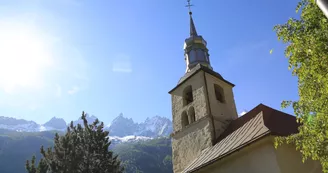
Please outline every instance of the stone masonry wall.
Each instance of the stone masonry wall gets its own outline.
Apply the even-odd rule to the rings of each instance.
[[[197,156],[201,154],[202,150],[206,149],[206,148],[211,146],[211,138],[212,140],[211,134],[212,128],[210,123],[209,118],[203,118],[203,119],[197,122],[196,125],[187,127],[187,129],[178,134],[173,137],[172,142],[172,157],[174,173],[179,173],[185,169]]]
[[[172,105],[173,134],[172,135],[172,151],[173,165],[174,173],[180,173],[184,169],[200,154],[202,150],[211,146],[212,146],[213,133],[213,129],[211,120],[209,116],[209,108],[207,100],[206,89],[205,84],[204,73],[205,72],[201,71],[191,77],[171,93]],[[188,113],[189,107],[193,107],[195,111],[195,122],[190,124],[185,127],[182,127],[182,120],[181,116],[184,111]],[[183,104],[183,92],[185,88],[190,85],[192,86],[193,94],[193,102],[185,106]]]
[[[219,136],[225,129],[231,121],[232,120],[238,118],[235,102],[233,92],[233,86],[232,86],[225,82],[210,74],[206,73],[207,88],[208,92],[208,96],[210,104],[211,112],[213,116],[215,125],[216,137],[217,139]],[[215,83],[221,87],[222,87],[225,100],[225,102],[223,103],[219,102],[216,98],[214,86]]]
[[[184,111],[188,112],[189,108],[193,106],[195,110],[195,113],[196,121],[207,115],[209,115],[208,107],[205,94],[205,87],[204,83],[203,72],[199,72],[199,73],[195,75],[179,87],[173,92],[171,97],[172,101],[172,116],[174,133],[175,132],[182,130],[181,116],[183,112]],[[189,85],[191,85],[193,90],[193,99],[194,101],[188,105],[184,106],[183,105],[183,90]]]

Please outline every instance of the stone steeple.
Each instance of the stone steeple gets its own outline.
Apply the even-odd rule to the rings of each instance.
[[[238,117],[234,100],[233,91],[234,85],[225,79],[218,73],[213,70],[210,64],[206,41],[197,33],[191,12],[189,9],[190,21],[190,36],[186,39],[184,48],[187,67],[186,73],[180,79],[178,83],[169,93],[171,94],[172,108],[173,131],[172,136],[172,157],[174,173],[180,173],[196,158],[206,149],[212,147],[215,143],[216,139],[220,136],[230,122]],[[190,9],[190,0],[188,0],[188,6]]]
[[[185,41],[184,47],[185,53],[185,58],[187,67],[186,72],[187,73],[198,64],[200,64],[211,69],[212,69],[211,65],[210,64],[209,56],[207,47],[207,43],[204,38],[200,35],[198,35],[196,29],[192,15],[192,13],[189,9],[190,23],[190,36]],[[188,4],[188,8],[192,5]]]

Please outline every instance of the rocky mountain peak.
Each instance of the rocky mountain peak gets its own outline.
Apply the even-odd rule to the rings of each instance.
[[[86,115],[86,119],[88,122],[88,124],[92,124],[97,118],[96,116],[92,115],[91,116],[88,114]],[[79,125],[84,126],[84,123],[81,117],[79,117],[78,120],[74,121],[73,120],[73,125],[81,124]]]
[[[159,115],[147,119],[143,122],[139,123],[134,122],[132,118],[124,117],[123,113],[121,113],[104,129],[109,131],[109,135],[116,139],[122,139],[127,136],[136,136],[132,139],[144,139],[160,137],[168,136],[172,131],[172,122],[168,118],[157,116]],[[5,117],[0,116],[0,129],[5,129],[9,130],[29,132],[46,131],[52,130],[61,131],[65,131],[68,124],[66,123],[64,119],[55,117],[51,118],[49,121],[42,125],[38,124],[33,121],[28,121],[20,119]],[[97,118],[97,117],[93,115],[87,115],[86,118],[90,124],[94,122]],[[81,124],[83,127],[83,120],[79,117],[76,121],[72,121],[74,125]]]
[[[52,117],[54,118],[52,118],[42,126],[45,126],[46,128],[61,129],[65,129],[67,127],[66,123],[64,119],[60,118]]]
[[[111,137],[112,136],[116,136],[121,137],[131,135],[133,135],[135,130],[137,126],[137,124],[130,118],[125,118],[122,113],[119,116],[114,119],[110,125],[106,130],[108,130]]]
[[[120,115],[113,120],[111,124],[107,126],[106,130],[108,130],[109,131],[111,136],[115,136],[122,137],[131,135],[142,136],[150,137],[167,136],[171,133],[172,129],[172,122],[168,119],[164,117],[156,116],[155,116],[151,118],[147,118],[144,122],[140,123],[136,123],[130,118],[128,118],[124,117],[122,113]]]

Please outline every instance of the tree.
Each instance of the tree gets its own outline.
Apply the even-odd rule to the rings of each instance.
[[[117,155],[114,155],[112,151],[109,151],[110,142],[108,136],[108,132],[103,130],[104,125],[102,121],[100,124],[97,118],[93,124],[88,124],[86,118],[86,114],[82,112],[83,127],[79,124],[75,127],[72,121],[67,130],[66,134],[63,136],[55,135],[53,148],[51,147],[45,150],[42,145],[41,150],[42,157],[37,166],[36,165],[36,159],[34,155],[31,160],[32,161],[27,160],[26,167],[28,173],[90,173],[88,172],[97,173],[119,173],[123,172],[123,169]]]
[[[296,11],[301,13],[299,19],[290,18],[285,24],[275,26],[274,29],[276,32],[279,40],[286,44],[285,55],[289,61],[289,68],[294,76],[298,76],[298,86],[299,100],[295,101],[282,101],[282,108],[292,106],[298,122],[300,122],[299,133],[288,137],[276,138],[276,147],[283,143],[290,143],[295,144],[297,150],[301,152],[304,161],[309,158],[320,161],[324,172],[328,172],[328,24],[327,19],[315,3],[315,0],[301,0],[297,6]]]

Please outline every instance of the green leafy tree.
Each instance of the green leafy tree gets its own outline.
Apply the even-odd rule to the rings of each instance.
[[[300,151],[303,157],[303,161],[310,158],[311,159],[320,161],[324,172],[328,172],[328,24],[327,19],[315,3],[315,0],[302,0],[297,4],[296,12],[301,14],[298,19],[291,18],[284,24],[275,26],[274,29],[277,33],[278,39],[287,45],[285,52],[285,56],[289,59],[289,68],[294,76],[298,76],[298,86],[299,100],[295,101],[282,101],[282,108],[292,106],[298,121],[301,125],[299,128],[299,133],[285,138],[277,138],[275,143],[277,148],[281,143],[290,143],[295,144],[296,149]]]
[[[81,117],[84,125],[83,127],[79,124],[75,127],[72,121],[67,130],[66,134],[63,136],[55,135],[53,148],[51,147],[45,150],[42,145],[41,150],[42,157],[37,166],[36,165],[36,157],[33,156],[31,160],[26,162],[26,168],[28,173],[90,173],[88,172],[97,173],[122,173],[123,169],[120,162],[117,157],[112,151],[109,151],[110,142],[108,138],[108,132],[103,130],[104,124],[96,119],[92,124],[88,124],[85,113],[83,112]]]

